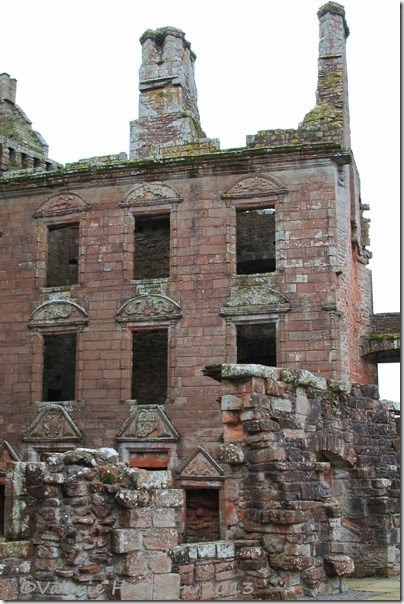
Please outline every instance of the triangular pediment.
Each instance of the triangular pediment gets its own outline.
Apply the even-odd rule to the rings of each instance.
[[[116,437],[117,441],[129,441],[174,442],[179,439],[179,434],[165,413],[162,407],[158,405],[139,405],[131,414],[118,433]]]
[[[52,441],[76,441],[80,440],[82,436],[80,431],[71,417],[62,406],[55,404],[51,404],[42,410],[32,423],[23,436],[23,440],[30,442],[43,441],[47,442]]]
[[[217,479],[223,477],[224,471],[218,463],[213,458],[208,451],[201,447],[197,447],[187,459],[178,471],[178,479]]]
[[[223,198],[237,199],[240,198],[251,198],[276,197],[287,192],[287,191],[283,184],[278,180],[272,177],[267,177],[256,176],[244,178],[231,187],[227,192],[222,195]]]
[[[160,182],[155,182],[151,183],[144,183],[137,186],[127,193],[120,206],[152,205],[170,202],[179,202],[181,199],[176,191],[170,187]]]
[[[148,294],[144,295],[140,295],[127,301],[117,312],[116,320],[121,322],[130,321],[142,321],[146,319],[160,320],[177,319],[181,317],[180,306],[174,301],[166,296],[155,294]]]
[[[35,214],[37,218],[49,216],[55,216],[72,214],[86,211],[89,207],[89,203],[79,195],[71,192],[62,192],[48,197]]]
[[[44,303],[34,310],[31,316],[29,326],[31,327],[53,325],[61,324],[66,325],[73,325],[87,323],[88,321],[88,316],[85,310],[77,304],[68,300],[53,300]]]
[[[12,461],[19,462],[20,460],[17,454],[11,446],[7,441],[3,441],[0,446],[0,476],[5,476],[7,463]]]
[[[287,298],[281,293],[267,285],[253,285],[251,286],[240,286],[232,288],[231,294],[225,302],[220,312],[221,315],[230,315],[247,313],[250,314],[274,313],[287,312],[290,308],[290,304]]]

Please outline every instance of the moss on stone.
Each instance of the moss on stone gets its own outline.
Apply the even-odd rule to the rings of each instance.
[[[316,124],[321,123],[325,123],[338,125],[342,125],[343,119],[343,111],[333,105],[326,103],[322,103],[324,104],[317,105],[310,111],[306,115],[301,126],[303,127],[312,127]]]
[[[392,341],[399,340],[400,338],[400,333],[373,333],[369,336],[370,341],[378,342],[383,341]]]

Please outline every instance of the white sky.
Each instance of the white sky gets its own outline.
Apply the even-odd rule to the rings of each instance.
[[[129,122],[138,117],[138,72],[141,60],[139,37],[147,29],[171,25],[183,30],[197,56],[196,77],[202,126],[208,137],[220,139],[222,149],[245,146],[245,136],[264,129],[295,128],[315,103],[318,49],[318,9],[325,0],[250,0],[246,2],[199,0],[70,0],[66,3],[55,0],[1,0],[0,70],[17,79],[17,101],[49,145],[49,157],[63,164],[90,156],[129,152]],[[342,0],[351,34],[347,42],[352,144],[361,179],[363,203],[370,204],[372,262],[375,312],[400,311],[400,4],[399,0]],[[399,365],[379,365],[381,397],[399,401]]]

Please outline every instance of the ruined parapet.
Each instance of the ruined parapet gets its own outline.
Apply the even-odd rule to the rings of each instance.
[[[0,598],[23,600],[43,599],[62,600],[120,599],[125,600],[179,600],[180,578],[178,573],[173,572],[169,551],[178,545],[178,533],[176,527],[176,510],[183,505],[183,492],[172,488],[171,473],[167,471],[151,472],[133,469],[118,461],[118,453],[112,449],[103,448],[98,450],[78,449],[50,456],[44,462],[30,463],[11,463],[8,468],[6,502],[6,542],[0,542]]]
[[[362,357],[379,363],[386,362],[400,362],[401,340],[401,318],[400,313],[381,313],[372,315],[368,336],[362,338],[360,344]]]
[[[56,163],[48,159],[48,146],[40,134],[32,129],[32,124],[20,107],[16,103],[16,95],[17,81],[4,72],[0,76],[0,175],[5,172],[36,169],[41,170],[51,170]]]
[[[357,577],[378,574],[390,575],[398,573],[399,509],[399,439],[394,416],[389,407],[378,399],[377,387],[345,383],[316,376],[307,371],[282,369],[257,365],[223,365],[205,367],[204,374],[222,382],[223,394],[221,398],[224,443],[218,447],[217,457],[225,471],[224,493],[227,537],[233,539],[255,539],[266,548],[270,572],[266,586],[261,589],[260,596],[272,599],[289,599],[303,594],[316,596],[345,590],[343,576],[354,571]]]
[[[270,146],[288,146],[317,143],[331,143],[340,145],[345,148],[350,148],[350,136],[346,52],[346,39],[350,33],[345,18],[344,7],[334,2],[329,2],[319,9],[318,13],[320,34],[319,39],[318,80],[316,95],[316,106],[308,112],[297,129],[290,129],[262,130],[255,135],[247,136],[247,146],[251,147]]]
[[[140,39],[142,46],[142,63],[139,75],[139,118],[130,124],[130,159],[192,155],[209,152],[219,147],[218,141],[207,139],[201,127],[197,101],[197,93],[194,76],[194,62],[196,57],[182,31],[172,27],[166,27],[155,30],[147,30]]]

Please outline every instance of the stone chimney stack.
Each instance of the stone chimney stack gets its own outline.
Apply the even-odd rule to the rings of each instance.
[[[343,142],[346,147],[350,148],[350,131],[348,97],[348,86],[346,52],[346,40],[349,34],[349,30],[345,18],[345,12],[344,7],[334,2],[328,2],[319,9],[318,14],[320,31],[318,73],[318,83],[316,97],[317,106],[327,106],[330,111],[335,110],[336,114],[342,122],[343,128]]]
[[[194,62],[196,57],[181,30],[171,27],[166,27],[155,30],[147,30],[140,39],[142,46],[142,63],[139,75],[139,88],[140,92],[139,105],[139,118],[130,124],[130,159],[158,157],[160,146],[187,144],[205,137],[200,125],[197,103],[197,94],[194,76]]]
[[[15,104],[16,98],[16,89],[17,83],[16,79],[10,78],[9,74],[3,72],[0,76],[0,102],[5,100]]]

